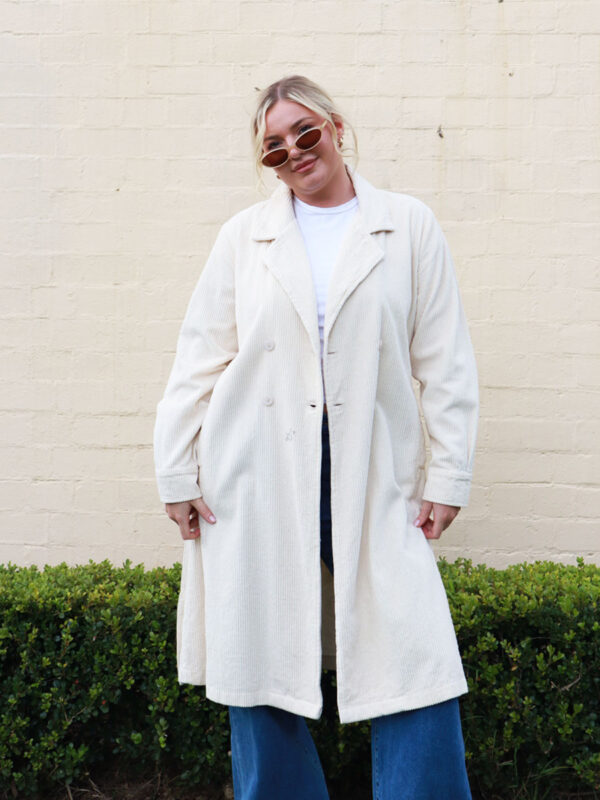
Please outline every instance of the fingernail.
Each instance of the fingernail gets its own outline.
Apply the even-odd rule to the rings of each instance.
[[[214,522],[216,521],[216,517],[215,519],[214,515],[210,514],[209,516],[209,520],[212,522]]]
[[[420,519],[418,518],[414,521],[413,525],[418,526],[420,525]]]

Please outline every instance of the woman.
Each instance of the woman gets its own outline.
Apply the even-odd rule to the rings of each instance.
[[[347,123],[322,88],[299,75],[273,83],[260,94],[252,128],[258,165],[274,169],[281,183],[271,197],[233,216],[221,229],[188,306],[166,392],[157,409],[155,455],[160,496],[185,539],[178,613],[178,674],[180,682],[206,685],[207,698],[229,706],[235,798],[327,798],[325,781],[304,717],[319,719],[322,709],[321,670],[334,657],[340,723],[372,719],[373,793],[376,798],[469,798],[457,697],[468,691],[445,592],[428,540],[438,538],[468,500],[477,422],[478,400],[476,367],[447,243],[431,210],[416,198],[377,189],[344,163],[341,147]],[[431,443],[431,461],[426,473],[424,439],[412,379],[419,381],[422,408]]]

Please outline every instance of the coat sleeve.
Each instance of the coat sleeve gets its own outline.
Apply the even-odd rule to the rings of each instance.
[[[425,218],[418,250],[417,289],[415,322],[410,350],[413,375],[420,384],[423,414],[430,440],[431,458],[423,495],[424,500],[462,507],[468,504],[478,421],[479,401],[477,367],[455,275],[454,266],[446,239],[431,210],[426,207]]]
[[[220,231],[192,295],[179,333],[175,358],[163,398],[158,404],[154,429],[154,455],[156,475],[160,499],[165,503],[182,502],[202,496],[198,480],[197,441],[214,386],[226,367],[234,359],[238,348],[235,309],[233,250],[224,225]]]

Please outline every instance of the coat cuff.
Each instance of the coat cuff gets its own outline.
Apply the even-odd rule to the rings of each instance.
[[[460,507],[464,507],[468,505],[471,483],[471,475],[468,473],[462,473],[442,471],[430,469],[428,473],[423,493],[423,500],[438,503]]]
[[[171,503],[184,502],[202,497],[202,493],[198,484],[197,479],[198,472],[190,473],[162,476],[157,476],[157,480],[159,495],[162,502],[167,503]]]

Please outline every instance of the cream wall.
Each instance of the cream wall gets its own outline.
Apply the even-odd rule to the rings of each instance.
[[[359,137],[361,173],[378,186],[414,194],[432,206],[446,233],[453,252],[480,370],[481,420],[472,500],[435,548],[451,559],[462,555],[494,565],[545,558],[572,563],[579,554],[600,564],[599,283],[600,4],[595,0],[370,0],[137,2],[133,1],[3,2],[0,31],[1,113],[1,350],[0,561],[27,564],[131,559],[152,566],[181,558],[179,530],[165,517],[155,489],[151,441],[155,407],[166,383],[181,318],[220,222],[257,199],[247,127],[255,91],[286,73],[301,72],[327,87],[354,123]]]

